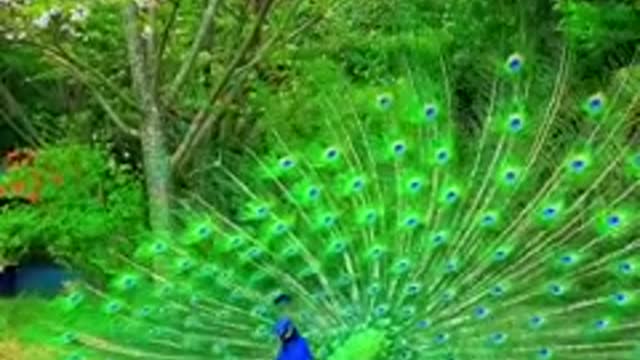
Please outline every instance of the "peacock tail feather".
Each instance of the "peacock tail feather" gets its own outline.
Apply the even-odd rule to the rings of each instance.
[[[133,252],[113,254],[122,265],[108,273],[111,282],[105,288],[81,283],[52,303],[43,321],[25,331],[26,335],[60,350],[61,359],[273,359],[278,345],[272,329],[275,320],[287,315],[308,340],[317,359],[604,359],[638,359],[640,340],[640,233],[638,212],[640,188],[640,150],[635,122],[638,118],[640,82],[628,71],[607,87],[573,88],[571,67],[577,60],[569,49],[562,49],[550,60],[521,45],[521,52],[496,50],[496,58],[479,60],[475,76],[486,79],[484,88],[472,102],[463,102],[451,88],[451,76],[466,69],[450,69],[447,58],[421,36],[399,39],[415,43],[415,53],[399,55],[388,61],[396,70],[378,83],[353,83],[324,57],[303,61],[296,70],[311,75],[297,85],[297,96],[271,95],[263,111],[265,121],[302,125],[300,138],[270,127],[268,150],[246,149],[251,176],[240,176],[223,162],[216,168],[234,188],[235,213],[224,213],[198,197],[178,213],[185,226],[179,235],[149,236]],[[272,301],[285,293],[292,301],[277,305]]]

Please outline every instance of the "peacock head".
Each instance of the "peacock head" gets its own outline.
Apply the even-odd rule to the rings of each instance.
[[[297,330],[289,318],[283,318],[278,321],[275,326],[275,332],[278,337],[283,343],[287,343],[293,340],[299,336]]]

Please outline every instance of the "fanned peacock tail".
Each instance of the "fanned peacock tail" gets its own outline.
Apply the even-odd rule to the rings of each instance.
[[[450,88],[452,72],[443,56],[435,61],[414,61],[421,56],[405,57],[403,76],[367,85],[350,83],[322,58],[303,64],[315,74],[301,89],[297,98],[276,97],[264,117],[302,123],[316,137],[306,142],[272,129],[268,152],[246,149],[253,169],[250,176],[239,176],[222,162],[217,169],[237,189],[236,214],[225,214],[200,199],[202,207],[180,211],[185,226],[181,236],[150,237],[133,253],[115,253],[122,263],[106,289],[83,284],[52,304],[46,321],[28,334],[59,349],[63,359],[272,359],[278,345],[272,329],[277,318],[289,316],[320,359],[637,359],[640,336],[640,268],[638,215],[640,175],[640,150],[633,126],[638,117],[638,81],[627,71],[605,88],[572,88],[570,67],[575,60],[567,49],[560,51],[554,66],[532,53],[505,52],[502,58],[482,67],[486,85],[470,107],[460,109],[457,94]],[[276,306],[272,300],[284,297],[292,301]]]

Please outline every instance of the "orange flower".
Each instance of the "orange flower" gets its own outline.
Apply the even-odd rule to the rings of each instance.
[[[6,158],[10,161],[14,160],[18,155],[18,151],[14,150],[10,152],[6,155]]]
[[[38,202],[40,197],[38,193],[34,191],[35,192],[31,192],[27,197],[27,198],[30,203],[36,203]]]
[[[23,181],[19,181],[12,184],[12,189],[15,194],[22,194],[25,189],[25,184]]]

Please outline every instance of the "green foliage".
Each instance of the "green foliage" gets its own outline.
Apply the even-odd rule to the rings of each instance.
[[[575,45],[585,51],[594,51],[603,52],[630,41],[638,41],[640,37],[640,4],[636,1],[591,1],[561,0],[556,3],[556,8],[562,15],[561,27]]]
[[[124,168],[119,168],[102,152],[86,146],[67,145],[48,148],[40,151],[33,166],[26,166],[7,173],[0,181],[8,190],[15,189],[10,195],[19,196],[18,192],[33,194],[39,200],[34,204],[3,209],[0,218],[0,258],[15,260],[31,249],[44,249],[49,253],[74,265],[102,268],[101,261],[108,261],[107,252],[116,249],[124,249],[129,244],[118,242],[118,236],[134,234],[144,229],[144,202],[143,189]]]

